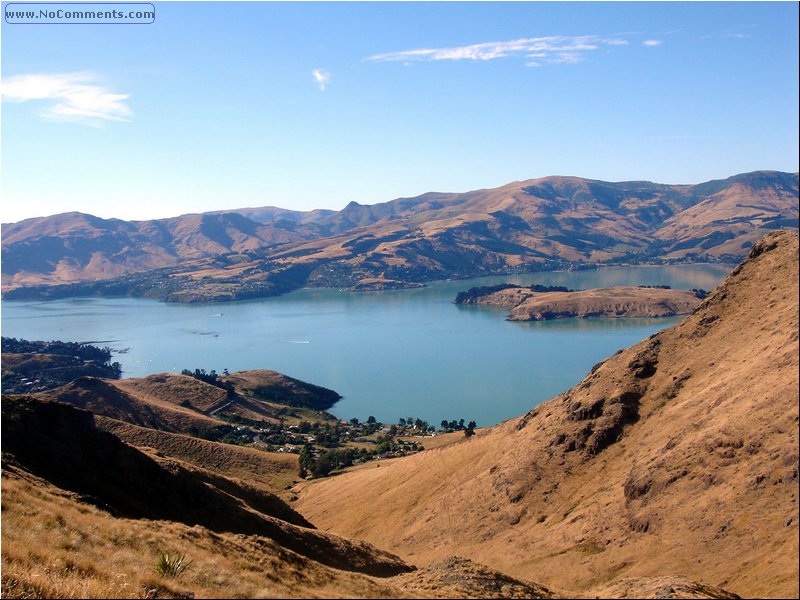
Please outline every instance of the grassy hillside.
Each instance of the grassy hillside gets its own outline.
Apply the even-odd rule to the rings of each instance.
[[[428,451],[378,468],[364,468],[335,478],[303,486],[298,508],[321,528],[365,539],[396,552],[406,560],[426,564],[456,552],[510,574],[582,594],[637,577],[685,576],[750,596],[797,596],[798,582],[798,311],[798,235],[784,232],[770,235],[755,245],[748,259],[684,321],[598,364],[578,386],[523,415],[442,449]]]
[[[250,485],[259,489],[280,495],[297,480],[298,466],[297,455],[268,452],[254,448],[216,442],[181,434],[154,430],[102,417],[96,417],[97,426],[112,433],[130,445],[141,448],[150,448],[164,456],[173,458],[213,472],[246,481]]]
[[[407,571],[408,567],[394,557],[362,543],[355,543],[313,530],[304,518],[274,495],[252,489],[246,485],[173,460],[146,454],[124,443],[115,436],[96,428],[92,414],[57,402],[43,402],[31,397],[17,396],[3,398],[3,452],[6,461],[63,489],[80,494],[85,500],[117,517],[173,521],[191,526],[200,525],[212,531],[259,535],[270,538],[286,548],[334,568],[385,576]]]

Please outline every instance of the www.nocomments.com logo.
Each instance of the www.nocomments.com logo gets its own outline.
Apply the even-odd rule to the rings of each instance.
[[[7,24],[152,24],[155,20],[155,6],[149,3],[30,3],[7,3],[4,10],[4,18]]]

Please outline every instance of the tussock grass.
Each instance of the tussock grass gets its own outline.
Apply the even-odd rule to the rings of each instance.
[[[376,598],[409,597],[408,593],[394,586],[390,581],[332,569],[298,555],[263,537],[211,532],[203,527],[170,522],[115,518],[97,508],[78,502],[74,496],[22,471],[4,466],[2,484],[2,598],[144,598],[148,590],[156,589],[158,598],[179,598],[191,591],[197,598],[362,597]],[[176,572],[177,577],[165,577],[155,571],[153,558],[162,550],[178,548],[185,552],[163,556]],[[187,568],[186,556],[191,556],[191,568]]]

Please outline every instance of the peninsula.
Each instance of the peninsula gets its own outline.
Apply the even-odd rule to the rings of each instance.
[[[456,304],[476,304],[510,309],[507,321],[539,321],[572,318],[664,317],[691,313],[700,303],[704,295],[704,290],[674,290],[664,286],[624,286],[583,290],[537,291],[541,286],[528,287],[508,285],[493,287],[484,290],[473,290],[460,294],[456,299]]]

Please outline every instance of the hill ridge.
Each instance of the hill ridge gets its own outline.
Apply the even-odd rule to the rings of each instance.
[[[769,230],[798,227],[798,174],[757,171],[694,185],[672,185],[635,181],[614,183],[576,177],[546,177],[461,193],[430,193],[371,205],[351,203],[339,211],[289,211],[269,207],[201,213],[151,221],[128,222],[69,213],[3,225],[3,291],[8,300],[89,294],[129,294],[184,302],[241,299],[279,294],[304,286],[350,287],[367,278],[417,283],[434,280],[567,267],[578,264],[615,264],[620,262],[739,261],[753,242]]]

